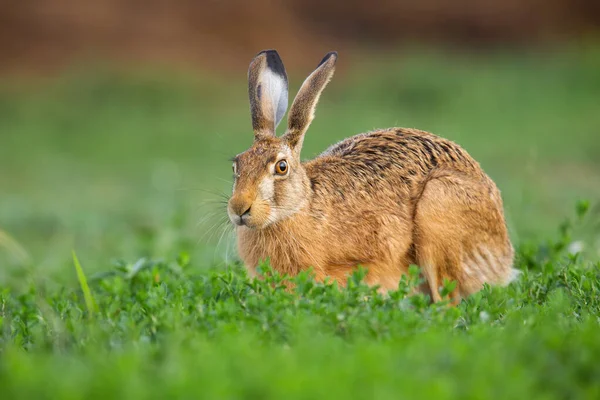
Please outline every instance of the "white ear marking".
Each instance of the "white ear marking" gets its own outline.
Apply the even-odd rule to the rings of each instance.
[[[288,90],[287,83],[281,75],[267,68],[262,75],[261,79],[262,81],[262,89],[259,95],[261,97],[266,95],[270,100],[271,106],[273,107],[274,125],[274,130],[278,126],[286,112],[288,103]]]
[[[249,98],[251,109],[253,129],[257,138],[261,136],[274,136],[276,128],[285,114],[288,102],[288,88],[287,75],[283,63],[275,50],[267,50],[259,53],[251,62],[248,73],[249,85]]]

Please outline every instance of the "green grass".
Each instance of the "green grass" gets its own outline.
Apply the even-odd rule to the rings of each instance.
[[[455,308],[428,305],[425,298],[406,296],[416,277],[407,280],[388,299],[371,292],[355,275],[347,291],[314,284],[307,276],[299,277],[298,294],[280,291],[280,277],[251,282],[236,261],[233,239],[223,229],[220,193],[229,193],[230,158],[252,142],[243,70],[238,78],[174,76],[157,73],[71,72],[57,81],[33,84],[0,83],[0,392],[4,398],[318,398],[599,398],[600,314],[600,135],[600,46],[551,52],[466,55],[414,52],[402,59],[375,59],[352,67],[340,57],[339,72],[325,92],[305,144],[304,157],[312,157],[339,139],[370,129],[394,126],[417,127],[454,140],[468,150],[496,182],[503,193],[511,235],[518,250],[516,266],[524,272],[509,288],[487,288]],[[309,71],[292,71],[292,92]],[[571,223],[563,224],[580,198],[590,201],[580,203]]]
[[[0,388],[4,398],[219,398],[399,398],[482,399],[493,398],[596,399],[600,394],[600,344],[597,339],[600,332],[600,262],[592,263],[565,251],[570,240],[569,229],[547,245],[520,249],[519,262],[524,271],[518,281],[505,288],[486,288],[453,308],[443,304],[430,305],[423,295],[409,296],[410,290],[420,282],[417,268],[386,298],[362,283],[362,271],[353,274],[346,290],[314,283],[307,273],[295,278],[297,285],[294,294],[283,290],[282,277],[270,275],[264,280],[249,280],[240,268],[201,271],[183,255],[176,261],[143,261],[122,265],[90,279],[90,286],[50,288],[33,278],[27,291],[17,293],[6,287],[0,294],[1,319]],[[91,289],[99,310],[92,319],[87,297]]]

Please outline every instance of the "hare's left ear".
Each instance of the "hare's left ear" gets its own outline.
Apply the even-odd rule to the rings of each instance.
[[[290,145],[298,154],[302,146],[304,135],[314,117],[314,112],[320,96],[323,90],[330,80],[334,73],[337,59],[337,52],[329,52],[322,60],[318,66],[304,82],[292,104],[288,117],[288,129],[286,133],[283,137]]]
[[[265,50],[256,55],[250,64],[248,73],[249,93],[249,97],[253,128],[255,140],[265,137],[275,136],[275,129],[283,117],[286,111],[288,102],[288,84],[286,72],[282,61],[278,54],[275,50]]]

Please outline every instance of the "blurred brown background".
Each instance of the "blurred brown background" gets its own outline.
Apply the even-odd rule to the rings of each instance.
[[[579,39],[597,34],[600,23],[600,0],[406,0],[334,1],[312,0],[145,0],[2,0],[0,8],[0,72],[51,72],[69,65],[111,60],[133,64],[150,62],[160,65],[236,69],[246,65],[251,55],[262,49],[271,47],[285,49],[286,64],[295,65],[313,65],[316,58],[331,48],[385,49],[395,45],[427,42],[465,46],[527,45]]]

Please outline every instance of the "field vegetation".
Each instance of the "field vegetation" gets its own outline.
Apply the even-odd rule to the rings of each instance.
[[[252,139],[243,70],[237,79],[149,70],[133,73],[98,70],[73,71],[53,82],[0,82],[0,392],[2,398],[76,399],[109,398],[388,398],[459,399],[526,398],[547,399],[600,398],[600,107],[600,51],[591,47],[522,54],[511,52],[468,55],[415,51],[400,59],[373,60],[353,66],[343,64],[324,94],[305,144],[304,157],[312,157],[341,138],[368,130],[393,126],[418,127],[458,142],[477,159],[502,190],[511,236],[517,250],[515,266],[523,272],[508,288],[487,287],[455,307],[429,303],[426,297],[408,295],[420,278],[417,265],[388,297],[362,284],[363,270],[350,276],[346,290],[313,282],[308,272],[296,278],[296,293],[282,291],[282,278],[263,265],[267,280],[250,280],[236,258],[235,245],[222,202],[230,191],[230,157],[248,147]],[[291,75],[292,93],[309,71]],[[448,281],[442,291],[453,289]]]

